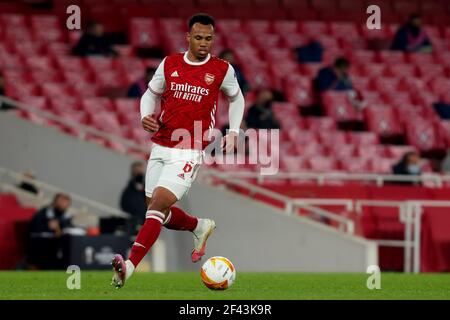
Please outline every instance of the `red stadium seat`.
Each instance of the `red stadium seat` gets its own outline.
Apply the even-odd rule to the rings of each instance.
[[[379,140],[377,134],[373,132],[348,132],[347,134],[348,142],[355,145],[371,145],[378,144]]]
[[[122,128],[114,113],[108,112],[100,112],[98,113],[91,113],[90,117],[91,121],[92,124],[98,129],[104,132],[120,135],[121,135],[122,131]]]
[[[66,111],[78,111],[81,107],[80,103],[78,99],[73,97],[49,97],[51,109],[57,113],[58,113]]]
[[[307,164],[305,159],[301,157],[288,156],[284,155],[286,156],[280,157],[280,166],[282,170],[287,171],[294,172],[303,171],[307,168]]]
[[[45,70],[53,69],[53,62],[48,57],[44,56],[28,56],[25,60],[25,64],[26,64],[28,68],[32,69]]]
[[[412,146],[401,146],[393,145],[390,145],[386,146],[386,155],[391,158],[398,160],[400,160],[407,152],[414,151],[418,151]]]
[[[350,52],[349,58],[352,63],[361,64],[370,63],[374,63],[376,58],[376,54],[374,51],[366,50],[357,50]]]
[[[98,97],[96,98],[86,98],[81,101],[81,105],[83,110],[91,114],[98,112],[104,111],[113,110],[112,104],[110,100],[111,99]]]
[[[374,78],[375,77],[379,77],[383,75],[385,71],[386,67],[384,64],[374,63],[367,63],[360,66],[360,73],[362,76],[366,76]]]
[[[439,78],[443,77],[445,73],[445,69],[444,66],[437,64],[424,63],[417,66],[418,73],[420,77],[427,79],[430,79]]]
[[[300,22],[299,26],[301,32],[310,36],[315,35],[324,35],[328,34],[328,28],[327,24],[323,22],[313,21],[308,21],[304,22]]]
[[[356,147],[356,151],[355,155],[358,157],[362,158],[375,159],[386,156],[385,155],[385,149],[384,145],[360,145]]]
[[[54,60],[59,56],[71,55],[70,54],[72,49],[70,45],[68,43],[52,42],[53,43],[48,43],[45,48],[46,53]]]
[[[307,129],[315,132],[330,131],[336,130],[336,123],[333,118],[327,117],[307,117],[304,122],[305,124],[305,128]]]
[[[386,69],[385,74],[386,76],[390,77],[390,76],[399,78],[403,77],[406,78],[411,77],[415,77],[417,74],[416,66],[404,63],[397,63],[399,64],[390,65],[388,69]]]
[[[288,35],[297,34],[299,30],[299,27],[296,21],[288,20],[278,20],[273,22],[273,30],[277,33],[282,36],[284,35]]]
[[[376,133],[381,137],[401,135],[403,132],[401,125],[397,119],[393,109],[389,108],[381,107],[368,107],[364,110],[366,122],[369,130]]]
[[[16,207],[20,206],[20,205],[15,195],[11,193],[12,194],[6,193],[0,193],[0,207]]]
[[[321,156],[325,154],[325,150],[323,146],[317,143],[313,143],[303,144],[302,145],[294,143],[294,147],[297,152],[298,155],[305,157],[310,157]]]
[[[320,172],[324,172],[336,170],[337,168],[337,163],[335,159],[320,156],[316,156],[308,159],[309,166],[312,171]]]
[[[299,128],[295,127],[290,127],[292,128],[287,128],[288,132],[288,135],[290,139],[295,145],[299,145],[318,144],[318,139],[316,133],[306,130],[300,130]]]
[[[48,108],[48,103],[46,97],[38,96],[22,96],[24,97],[20,97],[20,102],[21,102],[26,105],[36,108],[40,110],[47,111],[46,109]]]
[[[335,145],[345,145],[347,142],[347,137],[345,132],[336,130],[334,131],[321,131],[317,133],[318,139],[319,137],[319,142],[323,145],[328,145],[326,146]]]
[[[327,153],[326,151],[327,156],[337,158],[335,159],[340,159],[353,158],[355,154],[355,146],[350,144],[344,144],[338,143],[340,144],[329,144],[327,147]]]
[[[49,98],[59,96],[66,96],[71,95],[71,92],[69,88],[66,84],[60,83],[42,83],[41,86],[42,93]]]
[[[355,158],[351,157],[353,158],[341,158],[339,161],[339,167],[343,170],[349,173],[365,173],[369,171],[370,169],[370,160],[366,158]]]
[[[421,119],[411,119],[406,125],[406,135],[408,143],[416,148],[421,151],[429,151],[437,149],[440,149],[444,147],[443,142],[435,125],[431,122],[425,121]]]
[[[337,121],[357,121],[362,119],[361,115],[351,103],[348,96],[347,92],[338,92],[328,91],[322,95],[322,101],[325,108],[325,112],[328,116],[333,118]]]
[[[301,77],[295,78],[293,77],[285,81],[290,85],[285,86],[286,98],[288,101],[299,106],[311,106],[314,102],[314,95],[312,85],[312,81],[307,78]]]
[[[392,106],[403,106],[412,105],[412,100],[409,92],[402,92],[398,91],[398,92],[391,90],[382,93],[383,98],[385,103]]]
[[[403,52],[397,51],[380,51],[378,54],[379,61],[383,63],[387,63],[392,65],[405,62],[405,56]]]
[[[139,112],[139,100],[137,99],[121,98],[114,100],[114,109],[120,114],[124,114],[128,113]]]
[[[157,47],[160,43],[159,35],[158,35],[155,22],[153,19],[145,18],[134,18],[130,20],[129,35],[130,43],[137,47]]]
[[[371,172],[375,173],[384,174],[392,174],[392,167],[396,162],[397,161],[387,158],[379,158],[377,159],[371,159],[370,162]]]
[[[245,30],[247,30],[250,34],[254,35],[265,34],[270,34],[272,30],[270,21],[266,20],[249,20],[244,22],[243,26]]]
[[[330,34],[335,37],[346,39],[352,39],[352,40],[356,39],[360,37],[359,31],[355,24],[348,22],[343,22],[337,23],[330,23]]]
[[[443,78],[435,78],[430,81],[430,87],[435,94],[440,95],[444,94],[448,92],[450,87],[450,79],[448,79],[441,77]]]
[[[434,56],[430,54],[414,53],[408,53],[406,57],[407,60],[412,63],[418,66],[423,65],[432,64],[436,63],[435,62]]]
[[[400,79],[396,78],[376,77],[377,78],[372,78],[372,88],[377,91],[383,94],[383,93],[390,92],[396,92],[398,91],[399,83]]]
[[[70,56],[58,56],[56,59],[56,63],[61,70],[69,70],[75,72],[79,72],[82,70],[86,70],[85,62],[82,58]]]

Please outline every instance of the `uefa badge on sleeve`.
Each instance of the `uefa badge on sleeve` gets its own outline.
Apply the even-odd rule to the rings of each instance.
[[[213,74],[207,73],[206,72],[204,79],[207,85],[211,85],[214,81],[215,80],[215,76]]]

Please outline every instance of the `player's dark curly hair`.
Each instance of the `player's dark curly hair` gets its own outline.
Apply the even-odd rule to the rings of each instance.
[[[188,21],[188,26],[189,32],[192,28],[192,27],[195,23],[199,23],[203,25],[213,25],[211,26],[215,27],[215,21],[213,17],[207,14],[203,13],[197,13],[190,17]]]

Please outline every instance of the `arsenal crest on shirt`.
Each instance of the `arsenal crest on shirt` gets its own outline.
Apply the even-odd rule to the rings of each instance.
[[[207,73],[206,72],[204,79],[207,85],[211,85],[214,81],[215,77],[213,74]]]

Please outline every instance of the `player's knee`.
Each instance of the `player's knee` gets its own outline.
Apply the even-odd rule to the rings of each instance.
[[[148,210],[155,210],[163,213],[166,218],[170,210],[170,204],[155,198],[152,198],[149,202],[148,206]]]

